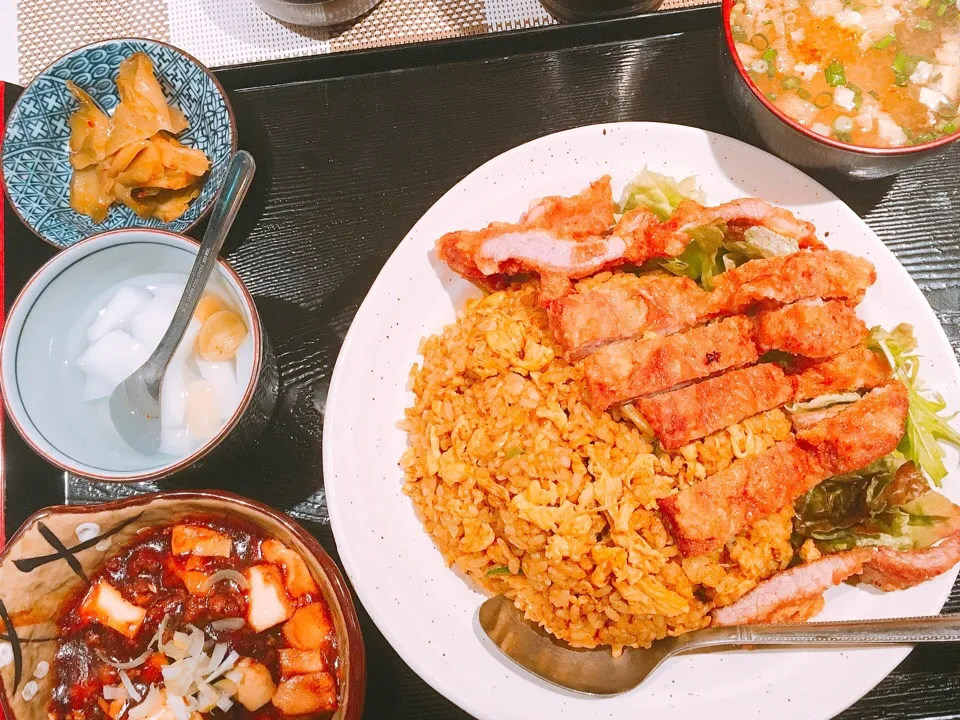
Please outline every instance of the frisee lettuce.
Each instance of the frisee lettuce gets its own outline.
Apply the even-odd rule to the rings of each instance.
[[[893,371],[894,376],[905,384],[909,393],[909,406],[906,423],[906,431],[897,449],[907,460],[911,460],[937,487],[941,487],[943,479],[948,473],[943,461],[945,452],[941,442],[960,448],[960,434],[949,423],[957,414],[943,415],[947,407],[946,402],[939,393],[924,388],[919,376],[920,358],[915,352],[916,344],[912,324],[902,323],[889,332],[878,326],[871,329],[867,342],[870,348],[884,354]]]

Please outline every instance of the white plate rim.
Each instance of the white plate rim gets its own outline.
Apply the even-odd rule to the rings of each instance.
[[[449,700],[478,718],[501,719],[487,711],[480,698],[453,686],[423,659],[423,655],[413,653],[387,620],[357,561],[347,535],[348,519],[341,504],[337,475],[337,457],[333,438],[341,400],[347,401],[340,388],[348,371],[348,359],[358,335],[358,327],[363,323],[407,248],[410,239],[430,215],[450,197],[456,194],[476,176],[496,163],[507,162],[513,155],[580,134],[624,130],[635,128],[662,129],[666,132],[689,133],[724,143],[748,153],[764,155],[764,161],[806,179],[827,202],[839,203],[875,244],[874,251],[893,260],[935,321],[939,351],[950,350],[950,344],[943,329],[919,288],[893,253],[854,211],[829,190],[778,158],[734,138],[692,127],[663,123],[641,122],[620,122],[581,126],[542,136],[512,148],[486,161],[455,184],[424,213],[390,255],[361,304],[345,337],[331,378],[325,409],[322,448],[325,489],[332,529],[343,566],[363,605],[380,631],[403,660],[424,680]],[[909,647],[894,647],[889,649],[857,652],[883,653],[883,661],[875,659],[869,676],[847,684],[844,698],[836,698],[832,704],[818,706],[815,717],[829,718],[841,712],[859,700],[889,674],[911,652]],[[938,613],[946,601],[960,568],[956,567],[939,578],[940,591],[927,601],[930,613]],[[951,350],[951,389],[960,388],[960,369]],[[541,691],[563,693],[541,683]],[[436,333],[441,328],[424,328],[424,335]],[[525,675],[519,667],[509,665],[517,675]],[[956,456],[948,451],[948,461]],[[614,195],[621,190],[615,184]],[[409,364],[418,360],[412,357]]]

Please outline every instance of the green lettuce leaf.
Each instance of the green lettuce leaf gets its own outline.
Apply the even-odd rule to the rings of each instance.
[[[930,489],[928,482],[917,470],[912,462],[906,461],[895,453],[860,471],[829,479],[802,496],[795,505],[794,542],[797,546],[811,538],[822,552],[835,552],[861,546],[880,546],[901,549],[920,549],[929,546],[960,529],[960,508],[938,492]]]
[[[960,434],[949,423],[957,414],[945,415],[946,402],[939,393],[924,388],[919,376],[920,358],[915,352],[916,344],[912,325],[902,323],[889,332],[878,326],[871,329],[868,344],[871,348],[884,354],[893,369],[894,376],[905,384],[909,392],[909,407],[906,424],[906,431],[897,449],[907,459],[913,461],[939,488],[948,472],[943,461],[945,452],[941,442],[960,448]]]

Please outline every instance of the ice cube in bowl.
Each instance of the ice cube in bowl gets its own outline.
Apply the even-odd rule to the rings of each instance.
[[[202,324],[195,319],[168,369],[171,379],[161,392],[161,409],[166,441],[160,454],[145,456],[128,447],[110,421],[107,399],[111,390],[146,359],[165,330],[199,246],[192,239],[159,230],[131,229],[102,234],[81,242],[58,254],[30,279],[11,308],[0,344],[0,392],[14,425],[30,446],[49,462],[80,476],[104,481],[133,482],[164,477],[204,459],[227,456],[232,450],[253,439],[265,426],[277,397],[277,368],[252,297],[229,265],[221,260],[206,289],[241,317],[248,331],[226,373],[197,367],[196,340]],[[197,393],[191,401],[189,390],[196,385]]]

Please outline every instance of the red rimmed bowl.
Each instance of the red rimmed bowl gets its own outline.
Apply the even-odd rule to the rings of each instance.
[[[331,612],[338,645],[340,694],[335,720],[359,720],[362,714],[366,678],[364,645],[354,604],[341,573],[316,539],[283,514],[263,504],[220,490],[189,492],[165,492],[139,496],[101,505],[48,507],[31,516],[15,534],[0,555],[0,705],[8,720],[47,720],[48,705],[55,680],[54,659],[57,648],[57,619],[61,605],[87,582],[84,575],[89,578],[145,528],[171,524],[185,517],[212,516],[250,524],[296,550],[305,560]],[[37,671],[42,662],[48,664],[47,672]]]
[[[86,381],[76,362],[85,348],[86,330],[97,316],[97,309],[118,285],[136,276],[174,273],[186,279],[200,246],[191,238],[156,229],[128,229],[109,232],[83,240],[60,252],[32,276],[17,297],[7,317],[0,346],[0,393],[12,422],[30,447],[47,461],[78,476],[106,482],[139,482],[162,478],[192,467],[229,461],[235,453],[254,440],[266,426],[274,408],[278,391],[278,368],[252,296],[232,268],[221,259],[208,285],[230,300],[244,320],[249,333],[237,351],[236,371],[238,400],[231,415],[207,441],[169,454],[141,455],[127,445],[110,422],[107,397],[85,402]]]
[[[721,81],[723,94],[730,109],[740,125],[751,137],[777,156],[802,169],[832,173],[855,179],[874,179],[893,175],[942,152],[952,143],[960,138],[960,131],[926,143],[894,148],[863,147],[849,144],[818,134],[786,115],[768,100],[751,79],[736,50],[730,20],[731,11],[736,0],[722,0],[722,18],[724,39],[721,45]]]

